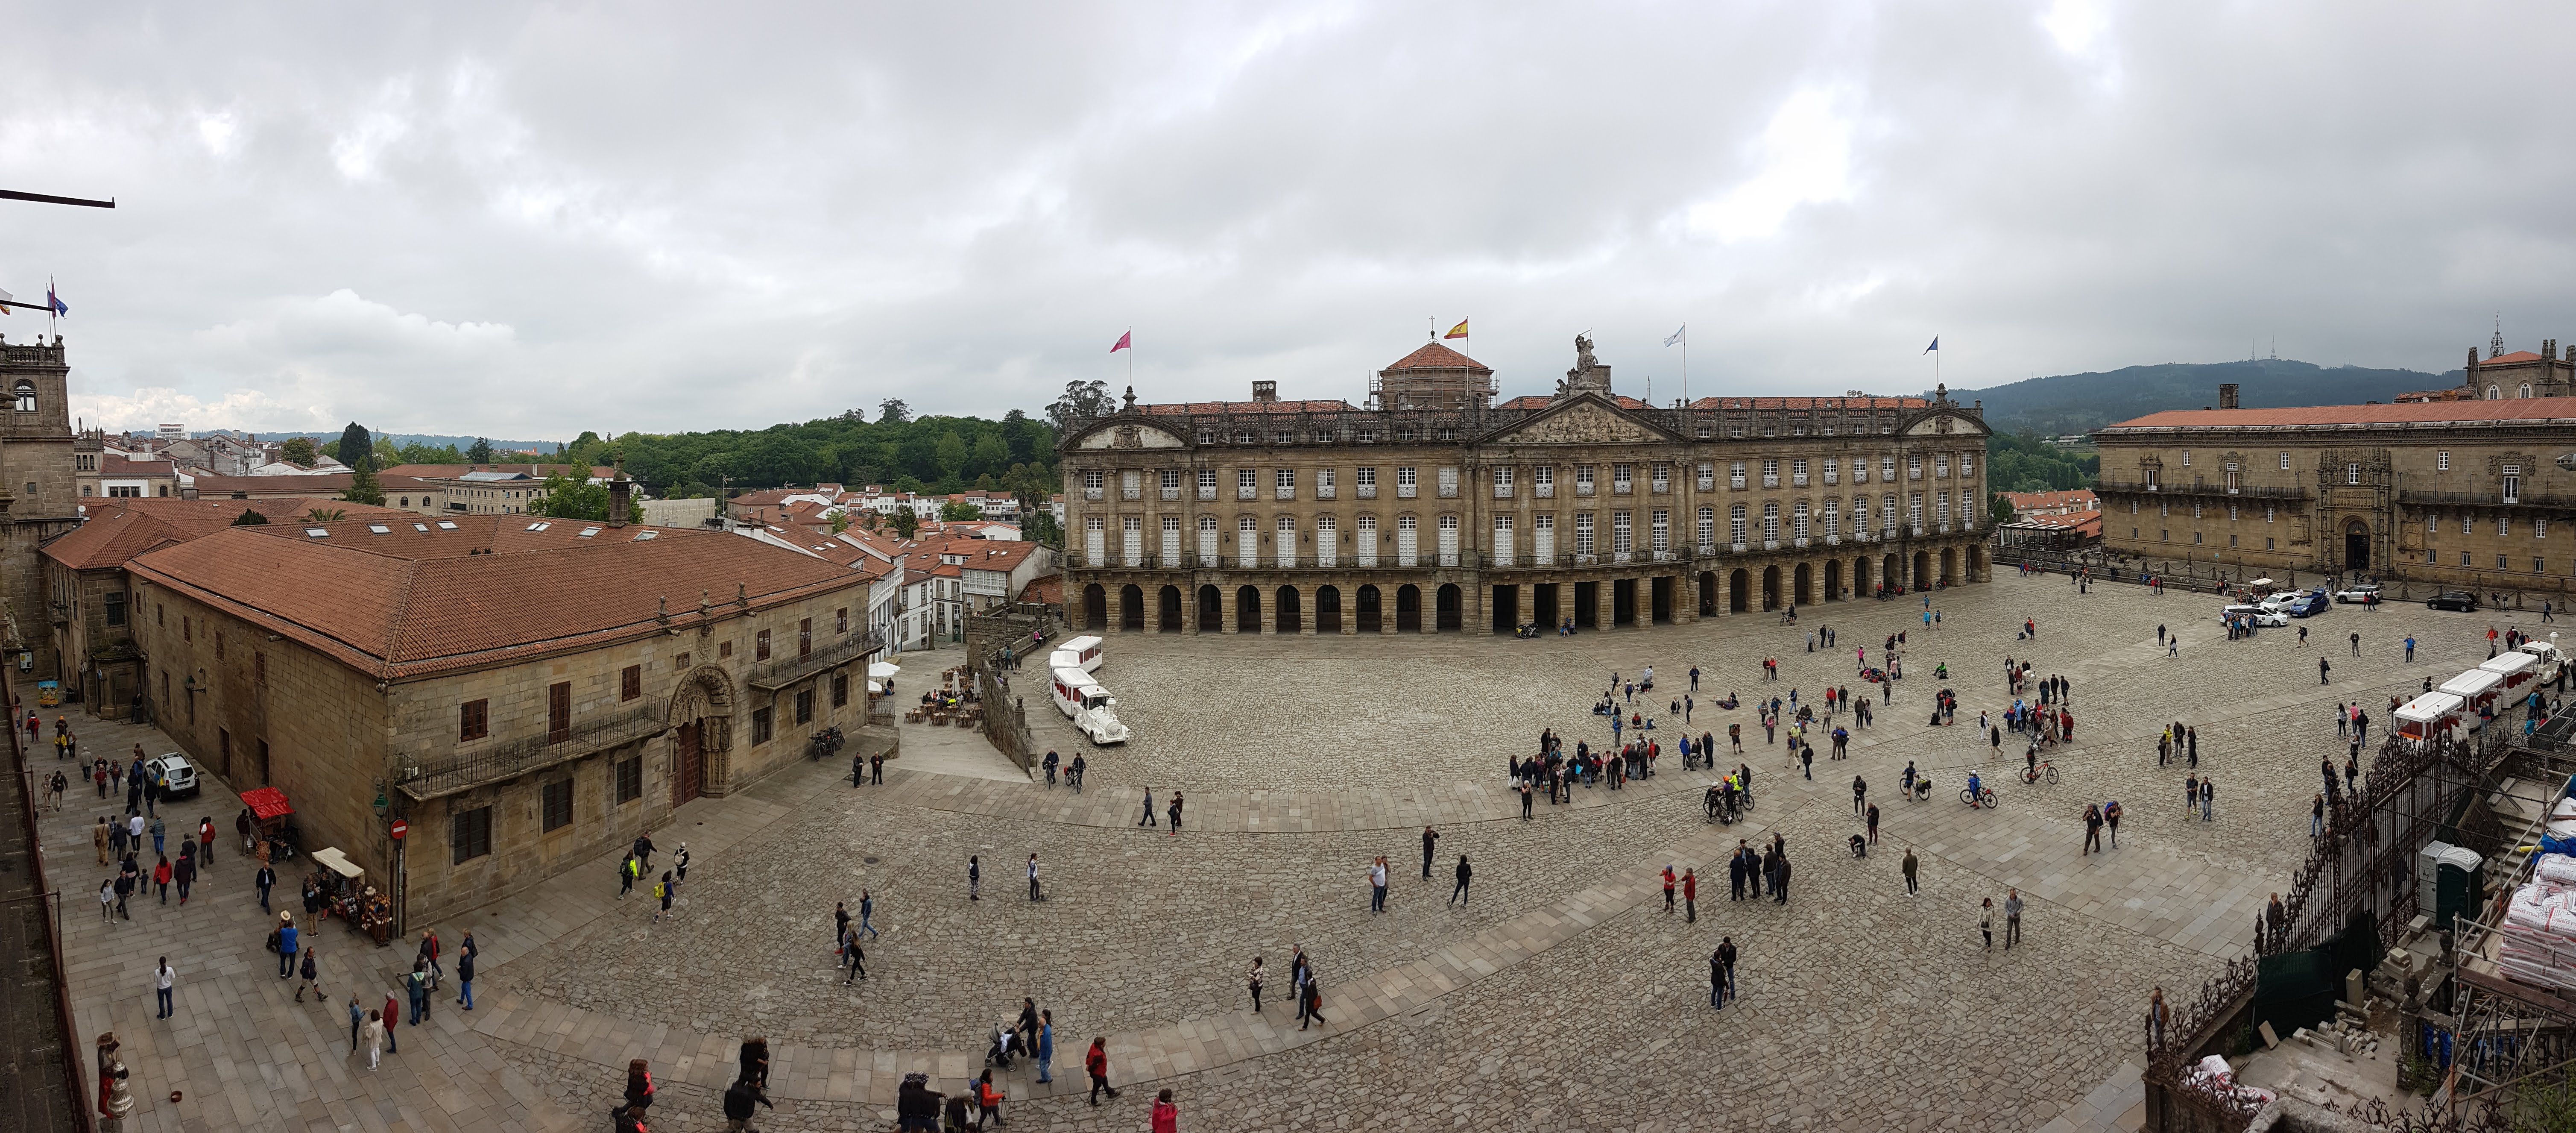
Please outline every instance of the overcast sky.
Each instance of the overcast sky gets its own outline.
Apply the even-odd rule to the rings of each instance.
[[[55,278],[67,303],[76,413],[114,427],[333,429],[353,418],[380,430],[562,439],[578,432],[767,426],[903,397],[917,411],[991,414],[1044,405],[1068,380],[1128,377],[1109,345],[1132,325],[1136,391],[1147,401],[1246,396],[1252,379],[1277,379],[1284,396],[1361,398],[1367,375],[1463,317],[1508,394],[1550,389],[1587,327],[1625,394],[1679,395],[1684,351],[1661,340],[1688,323],[1691,394],[1920,390],[1933,381],[1932,336],[1954,387],[2138,363],[2239,359],[2252,347],[2321,363],[2447,369],[2500,318],[2512,349],[2576,338],[2576,5],[2537,3],[1795,3],[822,4],[55,5],[19,13],[0,74],[0,188],[119,199],[114,212],[0,202],[0,287],[35,302]],[[20,310],[0,330],[22,340],[44,321]]]

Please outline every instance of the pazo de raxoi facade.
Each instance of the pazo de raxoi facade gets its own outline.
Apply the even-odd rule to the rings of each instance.
[[[1576,362],[1554,394],[1495,402],[1493,370],[1434,341],[1378,373],[1365,407],[1338,400],[1279,400],[1274,381],[1254,381],[1251,401],[1139,404],[1132,388],[1116,413],[1074,422],[1059,446],[1067,505],[1066,614],[1071,625],[1112,632],[1357,634],[1558,627],[1621,628],[1871,596],[1883,588],[1986,581],[1982,408],[1933,397],[1706,398],[1659,407],[1613,393],[1609,369],[1578,336]]]

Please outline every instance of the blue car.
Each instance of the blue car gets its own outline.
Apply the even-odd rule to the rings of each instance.
[[[2285,611],[2294,617],[2304,618],[2325,612],[2331,605],[2331,596],[2327,590],[2322,588],[2302,595],[2299,599],[2288,606]]]

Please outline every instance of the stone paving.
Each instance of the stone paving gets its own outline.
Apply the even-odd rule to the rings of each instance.
[[[590,1129],[612,1102],[626,1058],[651,1057],[666,1088],[655,1129],[714,1129],[735,1041],[762,1032],[778,1047],[769,1129],[888,1129],[894,1085],[910,1069],[962,1084],[991,1026],[1031,993],[1058,1016],[1058,1085],[1037,1087],[1025,1066],[1003,1076],[1015,1124],[1077,1129],[1141,1128],[1151,1088],[1174,1088],[1188,1129],[1468,1126],[1567,1129],[2103,1127],[2133,1096],[2137,1017],[2149,986],[2189,987],[2243,946],[2253,909],[2296,867],[2319,755],[2343,756],[2327,708],[2355,696],[2372,705],[2482,660],[2487,617],[2348,607],[2248,642],[2224,642],[2209,598],[2011,578],[1934,596],[1944,625],[1926,636],[1913,601],[1814,607],[1796,628],[1764,614],[1566,639],[1398,638],[1373,642],[1113,636],[1103,673],[1139,740],[1091,755],[1089,791],[895,767],[885,786],[854,789],[830,767],[798,765],[733,798],[692,803],[655,840],[696,857],[674,921],[651,925],[644,900],[616,901],[607,859],[439,929],[451,948],[469,922],[485,951],[472,1016],[444,1001],[374,1073],[346,1047],[345,989],[381,993],[411,954],[322,929],[328,1007],[296,1004],[266,951],[247,861],[229,849],[188,907],[138,903],[133,923],[101,924],[91,901],[64,911],[76,1010],[85,1033],[114,1027],[138,1076],[140,1129]],[[1546,726],[1600,743],[1608,734],[1586,710],[1609,673],[1657,665],[1662,703],[1697,659],[1708,691],[1811,696],[1904,627],[1908,678],[1844,760],[1799,779],[1745,712],[1694,712],[1694,732],[1744,721],[1762,803],[1751,825],[1709,826],[1697,812],[1701,775],[1677,767],[1626,791],[1588,790],[1523,822],[1502,770]],[[2080,742],[2052,753],[2062,784],[1999,783],[2000,809],[1971,812],[1955,800],[1967,768],[2009,779],[2020,754],[1923,721],[1945,659],[1966,720],[2009,703],[1998,674],[2007,654],[2072,679]],[[1776,831],[1800,869],[1787,906],[1726,901],[1722,853]],[[828,956],[830,907],[864,885],[881,899],[867,983],[838,984]],[[2200,728],[2202,769],[2221,784],[2214,822],[2182,815],[2179,765],[2157,766],[2155,731],[2174,718]],[[1301,1033],[1280,1003],[1293,944],[1318,957],[1330,1024]],[[76,792],[42,832],[76,899],[96,805]],[[1981,948],[1976,903],[2018,884],[2031,903],[2023,947]],[[1079,1100],[1080,1048],[1104,1034],[1126,1098],[1097,1110]],[[1666,862],[1703,867],[1701,923],[1663,915],[1656,873]],[[1741,947],[1742,1004],[1709,1011],[1705,959],[1721,933]],[[2080,855],[2082,803],[2108,797],[2128,804],[2118,851]],[[1846,854],[1855,773],[1882,804],[1882,844],[1864,861]],[[1190,793],[1184,834],[1134,828],[1144,786]],[[178,1018],[153,1020],[149,968],[164,953],[180,968]],[[91,722],[85,748],[169,750],[157,735]],[[1372,917],[1360,872],[1373,853],[1391,858],[1391,911]],[[1249,1012],[1239,974],[1255,951],[1271,960],[1269,1011]],[[1474,901],[1464,912],[1441,905],[1457,852],[1475,861]],[[1928,803],[1893,798],[1908,759],[1942,784]],[[233,795],[210,780],[205,799],[178,808],[229,827]],[[1039,851],[1052,900],[1027,902],[1021,862]],[[1923,893],[1906,896],[1895,865],[1909,844],[1923,859]],[[1419,880],[1422,823],[1443,830],[1434,881]],[[984,855],[984,900],[964,899],[965,855]],[[1807,653],[1804,636],[1821,623],[1841,630],[1840,648]],[[2185,632],[2180,659],[2153,645],[2158,623]],[[2335,663],[2333,685],[2315,685],[2317,651]],[[1760,681],[1762,656],[1782,661],[1780,682]],[[2396,643],[2411,631],[2422,648],[2409,666]]]

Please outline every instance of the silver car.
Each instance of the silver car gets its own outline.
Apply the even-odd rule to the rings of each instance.
[[[2224,608],[2220,616],[2222,621],[2245,618],[2258,627],[2288,626],[2290,620],[2289,615],[2278,609],[2255,605],[2231,605]]]

